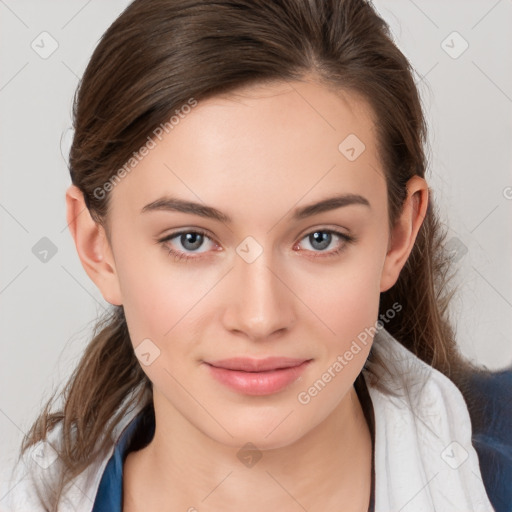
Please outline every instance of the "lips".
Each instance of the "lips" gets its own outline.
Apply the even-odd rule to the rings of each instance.
[[[303,359],[283,357],[270,357],[262,359],[255,359],[238,357],[208,362],[206,363],[218,368],[223,368],[229,370],[235,370],[249,372],[263,372],[298,366],[307,361],[307,359]]]
[[[279,357],[270,357],[263,359],[239,358],[226,359],[203,363],[211,376],[220,383],[239,393],[247,395],[267,395],[283,391],[300,377],[313,359],[303,359]]]

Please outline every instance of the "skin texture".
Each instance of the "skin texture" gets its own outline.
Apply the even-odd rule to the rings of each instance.
[[[141,366],[153,383],[156,424],[155,437],[147,447],[128,456],[124,468],[124,510],[260,510],[266,505],[275,510],[340,510],[367,510],[370,490],[371,439],[353,383],[362,368],[372,345],[368,343],[308,404],[301,404],[296,396],[310,387],[366,327],[374,326],[378,316],[379,293],[393,286],[412,248],[427,207],[428,185],[418,176],[409,181],[406,205],[392,232],[388,227],[387,190],[376,145],[372,111],[362,99],[351,93],[330,90],[312,80],[245,88],[233,94],[202,101],[111,191],[110,242],[103,229],[92,221],[77,187],[70,186],[66,195],[68,222],[83,267],[109,303],[123,305],[134,348],[148,337],[161,352],[150,366]],[[286,356],[313,359],[301,377],[283,390],[267,396],[250,396],[234,391],[213,379],[203,361],[232,357]],[[141,213],[143,206],[167,194],[214,207],[233,218],[231,224],[182,212],[164,211]],[[369,201],[370,207],[357,203],[293,221],[293,210],[344,193],[360,194]],[[182,230],[207,232],[201,247],[192,250],[179,236],[162,244],[157,240]],[[366,148],[355,161],[348,160],[337,147],[350,134],[356,134]],[[250,264],[235,249],[250,235],[264,251]],[[253,443],[263,456],[253,467],[246,467],[236,454],[247,441]],[[351,244],[334,235],[326,248],[308,234],[331,229],[356,237]],[[195,259],[177,261],[168,254],[168,246]],[[339,255],[325,256],[343,246]]]

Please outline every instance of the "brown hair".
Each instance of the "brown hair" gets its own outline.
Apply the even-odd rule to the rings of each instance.
[[[387,25],[367,0],[218,0],[214,2],[191,0],[134,0],[105,32],[92,56],[75,95],[73,114],[75,132],[70,154],[71,182],[81,190],[92,217],[110,233],[108,223],[109,194],[104,199],[93,192],[102,187],[162,123],[168,122],[173,113],[192,98],[198,101],[248,85],[314,77],[318,82],[335,89],[351,91],[365,98],[375,114],[379,150],[385,171],[388,194],[390,227],[394,224],[406,196],[406,183],[413,175],[426,176],[426,126],[410,63],[393,42]],[[23,442],[22,451],[45,437],[57,423],[62,422],[62,448],[59,452],[65,474],[43,497],[48,510],[55,510],[65,486],[111,445],[113,429],[133,403],[152,405],[152,388],[135,355],[129,336],[122,306],[116,306],[97,324],[94,335],[62,394],[65,402],[62,410],[50,413],[51,398]],[[466,372],[475,368],[458,353],[446,307],[452,293],[447,288],[451,264],[443,250],[445,235],[438,220],[430,191],[428,210],[411,253],[394,287],[381,294],[379,313],[384,313],[398,303],[404,309],[384,326],[401,343],[428,364],[441,371],[461,387]]]

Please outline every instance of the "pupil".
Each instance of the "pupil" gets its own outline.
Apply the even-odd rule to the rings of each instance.
[[[199,233],[187,233],[183,235],[181,235],[181,242],[185,248],[189,250],[193,250],[199,248],[201,245],[203,240],[202,239],[203,235]],[[190,245],[186,244],[191,244],[191,247]]]
[[[320,244],[316,246],[317,249],[324,249],[329,246],[331,239],[332,234],[325,232],[315,232],[310,235],[312,238],[311,242],[313,247],[315,247],[315,242]]]

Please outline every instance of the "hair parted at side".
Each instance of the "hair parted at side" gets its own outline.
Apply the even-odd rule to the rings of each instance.
[[[393,41],[387,25],[367,0],[352,0],[134,0],[104,33],[90,60],[75,95],[73,113],[74,137],[69,155],[71,182],[81,190],[92,218],[110,234],[108,219],[109,197],[95,194],[130,158],[156,129],[192,98],[198,101],[247,86],[311,77],[331,88],[357,93],[367,101],[375,115],[378,146],[387,182],[390,227],[394,224],[406,196],[406,182],[414,175],[424,177],[427,165],[425,153],[426,126],[412,68]],[[50,398],[22,444],[21,453],[40,440],[57,424],[62,423],[62,448],[58,453],[64,470],[56,485],[45,489],[41,499],[48,511],[56,511],[63,492],[71,481],[112,444],[112,430],[134,402],[152,407],[152,386],[135,355],[129,337],[122,306],[115,306],[99,323],[79,363],[63,391],[63,410],[51,411],[54,395]],[[443,250],[444,233],[430,193],[427,213],[411,253],[394,287],[381,294],[379,314],[387,312],[396,302],[402,306],[401,312],[385,324],[386,329],[413,353],[463,387],[466,372],[477,369],[459,355],[446,309],[453,291],[447,290],[451,265]]]

